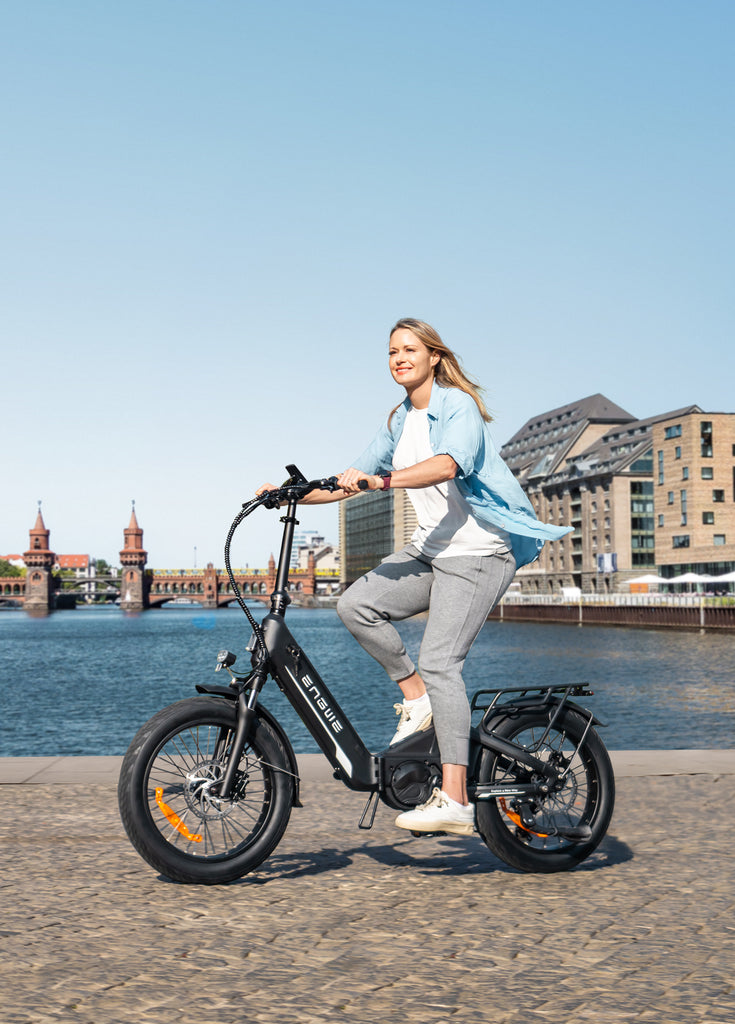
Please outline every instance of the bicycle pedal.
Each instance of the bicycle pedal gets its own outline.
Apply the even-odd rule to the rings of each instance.
[[[442,837],[447,835],[447,833],[443,831],[425,831],[411,830],[411,835],[415,837]]]

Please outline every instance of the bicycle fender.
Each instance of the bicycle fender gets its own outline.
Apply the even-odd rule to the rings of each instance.
[[[294,794],[292,806],[299,807],[303,806],[300,800],[300,779],[297,759],[290,740],[277,719],[264,705],[258,704],[256,710],[257,716],[263,719],[277,734],[283,746],[287,756],[290,771],[294,778]],[[196,684],[197,692],[207,695],[222,697],[234,703],[238,698],[238,692],[230,687],[201,684]]]
[[[546,701],[533,697],[528,697],[503,705],[497,706],[490,717],[479,724],[477,728],[477,740],[482,744],[482,733],[491,731],[501,720],[531,711],[547,711],[552,707],[557,707],[563,703],[563,707],[579,714],[586,720],[591,720],[593,726],[604,728],[606,724],[599,719],[588,709],[574,701],[568,700],[563,702],[555,698]]]

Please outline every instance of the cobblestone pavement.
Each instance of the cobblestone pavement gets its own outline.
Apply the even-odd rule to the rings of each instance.
[[[613,827],[598,853],[574,872],[547,876],[518,874],[495,859],[478,839],[414,838],[392,826],[393,812],[382,806],[372,832],[357,831],[363,800],[334,782],[308,783],[281,845],[256,873],[225,887],[188,887],[165,882],[142,861],[129,844],[118,819],[115,790],[112,786],[7,785],[0,787],[3,802],[2,943],[0,1019],[7,1024],[138,1024],[270,1024],[491,1022],[722,1024],[735,1022],[735,862],[727,824],[733,776],[621,778]]]

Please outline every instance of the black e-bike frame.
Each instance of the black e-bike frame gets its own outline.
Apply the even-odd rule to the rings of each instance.
[[[384,799],[394,769],[410,760],[436,766],[440,785],[439,753],[433,729],[416,734],[376,755],[367,748],[339,704],[285,624],[285,612],[289,603],[288,576],[298,502],[313,489],[336,490],[336,477],[309,482],[295,466],[288,465],[289,478],[282,487],[265,493],[244,505],[232,525],[225,548],[225,564],[233,590],[253,629],[251,671],[245,676],[236,675],[230,667],[236,658],[224,650],[218,657],[218,668],[227,668],[232,678],[230,688],[198,685],[199,693],[216,694],[238,701],[237,728],[219,790],[220,799],[230,799],[239,761],[256,716],[264,713],[280,735],[297,781],[298,775],[293,748],[278,722],[258,705],[258,697],[269,675],[275,680],[334,769],[334,773],[348,788],[371,793],[359,826],[369,828],[376,809],[365,826],[368,809],[375,796]],[[592,694],[582,683],[559,686],[535,686],[477,691],[472,699],[472,709],[485,711],[481,722],[471,732],[468,790],[472,801],[517,797],[525,800],[544,795],[561,782],[569,766],[536,757],[533,750],[540,748],[563,708],[576,710],[588,723],[580,747],[588,731],[597,721],[592,714],[569,698]],[[236,527],[259,505],[277,509],[283,502],[287,504],[275,586],[270,599],[271,610],[258,624],[245,603],[230,567],[229,548]],[[492,729],[506,717],[540,710],[548,714],[548,728],[539,741],[530,749],[496,735]],[[498,784],[477,782],[477,771],[484,748],[524,765],[526,781]],[[298,804],[298,786],[294,787],[294,801]]]

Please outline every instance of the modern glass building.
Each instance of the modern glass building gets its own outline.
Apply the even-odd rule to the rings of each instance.
[[[340,525],[341,583],[348,585],[373,568],[384,558],[408,544],[417,524],[415,513],[405,490],[371,491],[340,502]]]

